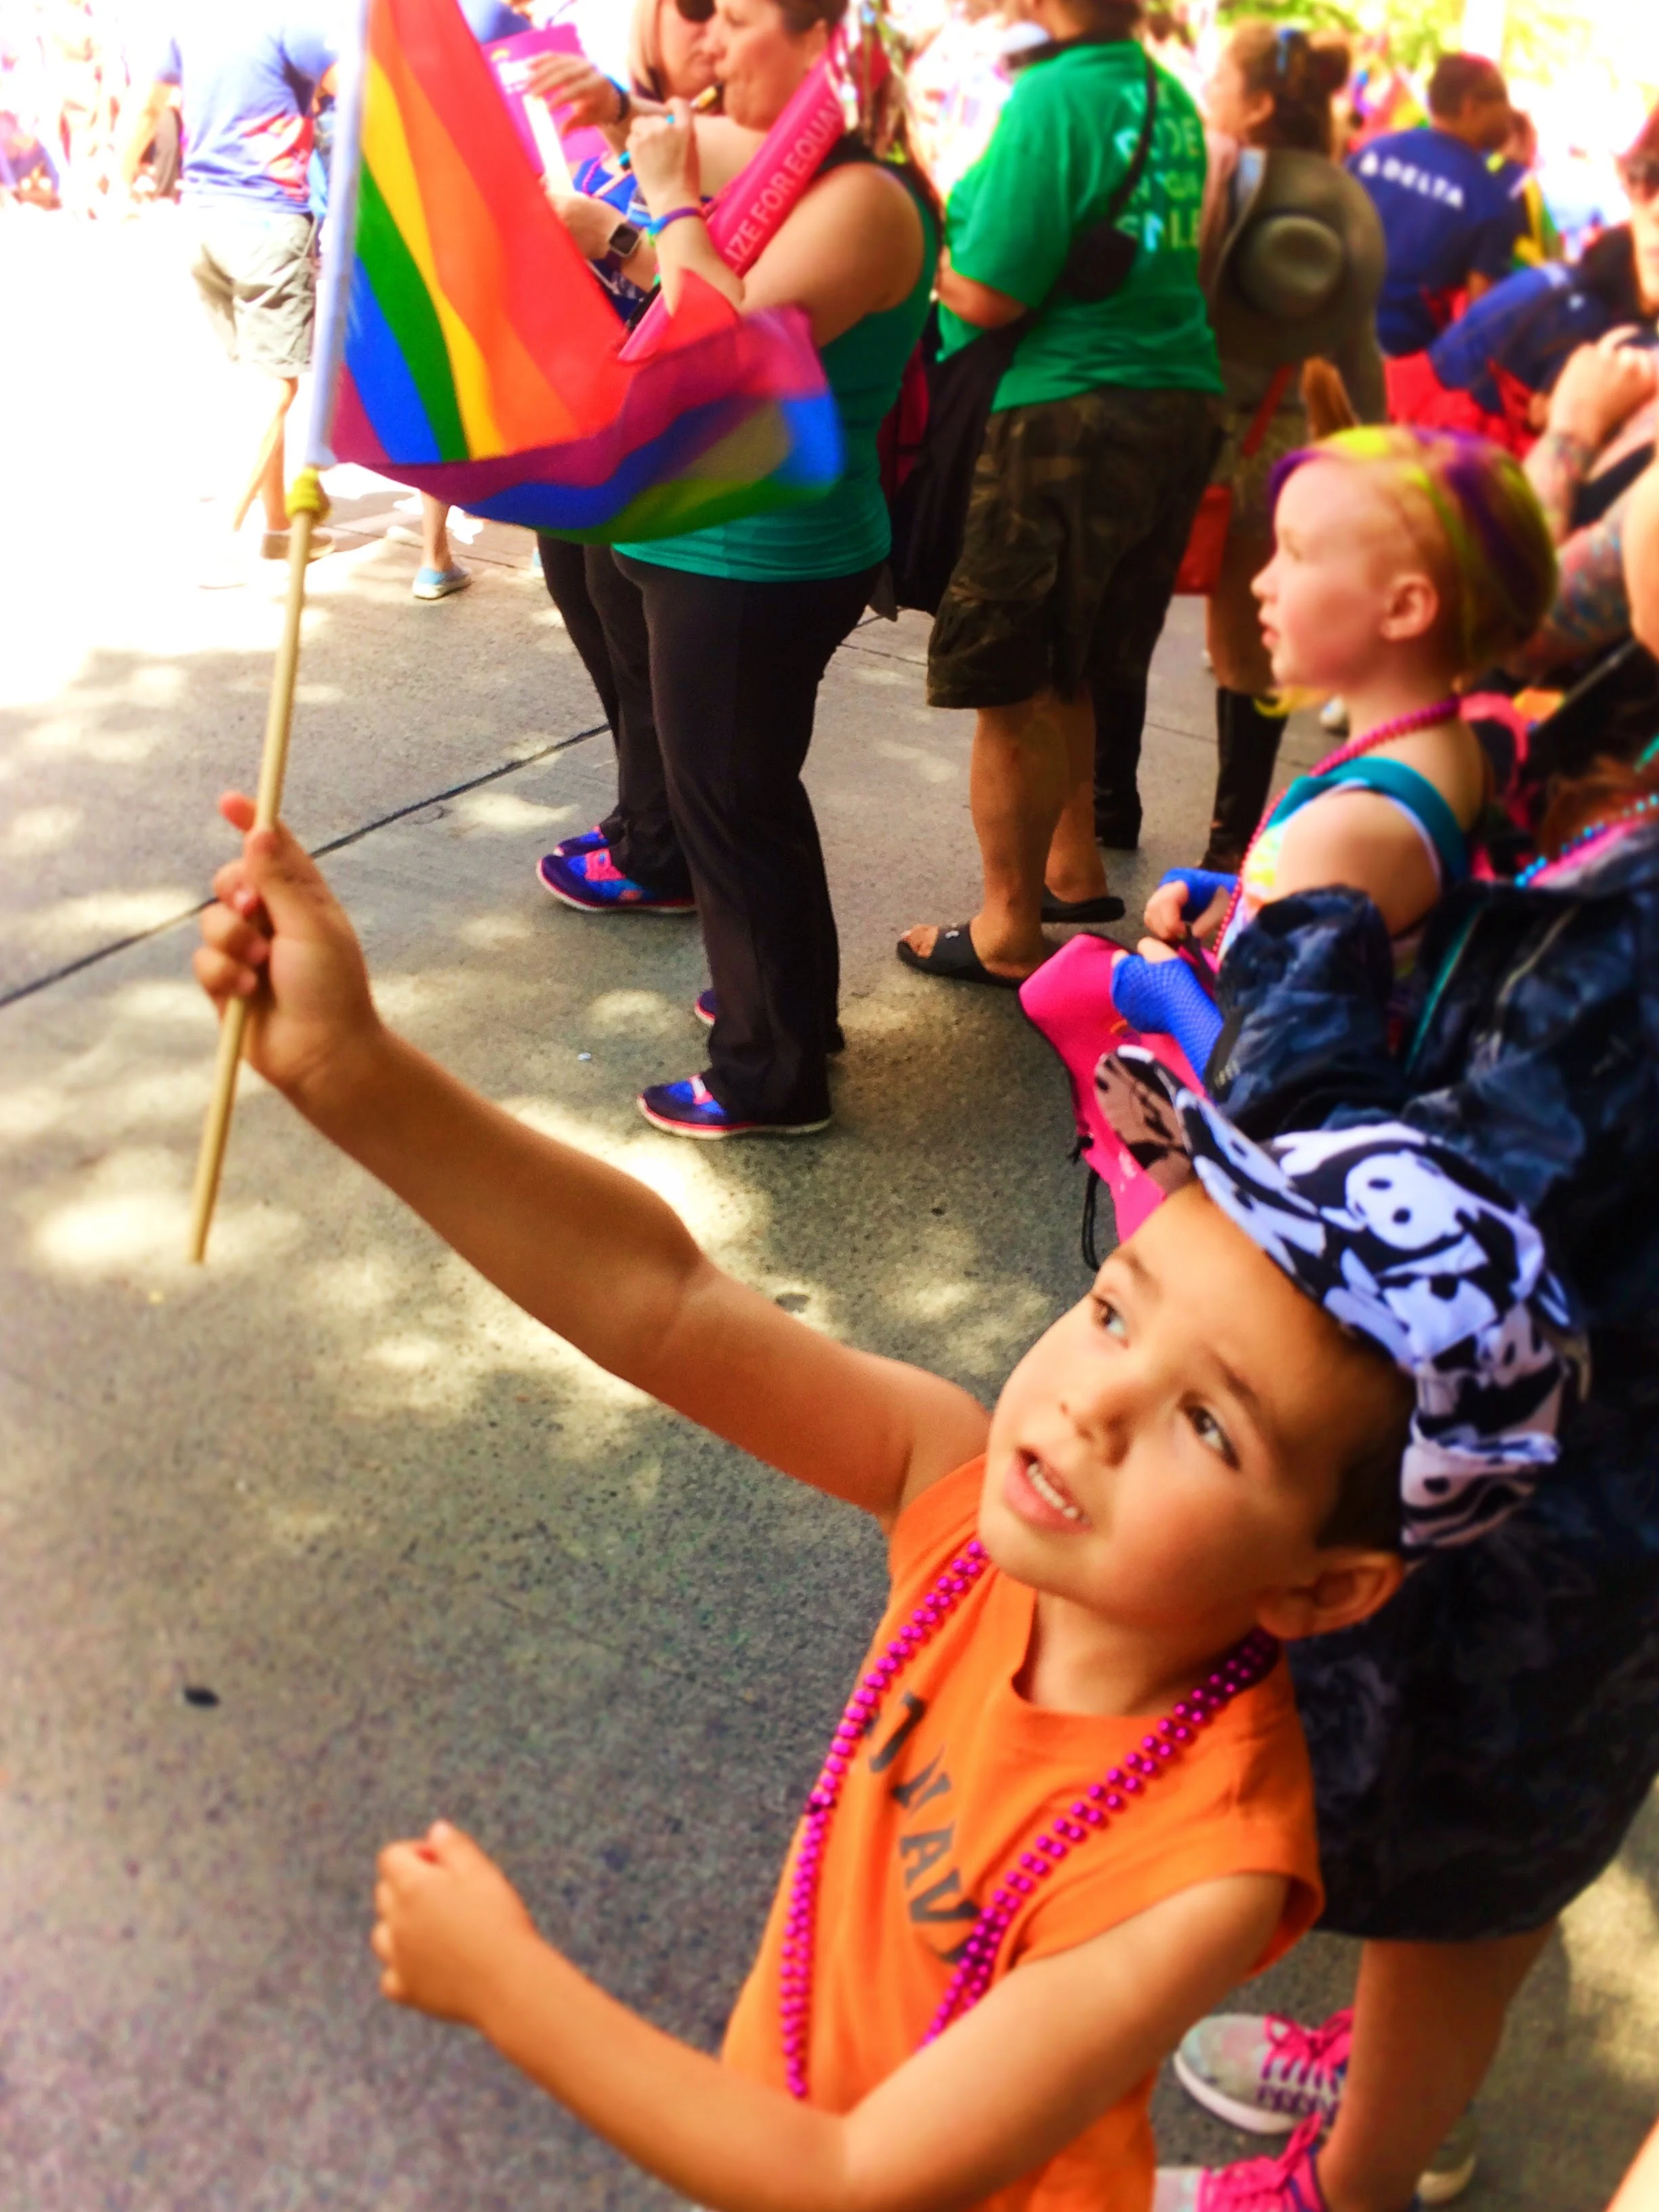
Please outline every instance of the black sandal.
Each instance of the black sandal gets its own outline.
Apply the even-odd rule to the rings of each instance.
[[[1076,902],[1063,901],[1045,888],[1041,906],[1041,920],[1048,923],[1073,925],[1095,922],[1106,923],[1121,919],[1127,910],[1122,898],[1109,893]]]
[[[901,962],[923,974],[940,979],[982,984],[1017,991],[1026,978],[1000,975],[986,967],[973,945],[969,922],[946,928],[939,928],[932,951],[922,956],[905,939],[898,941],[896,950]]]

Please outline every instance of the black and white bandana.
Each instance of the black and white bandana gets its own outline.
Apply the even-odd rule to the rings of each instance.
[[[1522,1504],[1558,1454],[1557,1427],[1585,1381],[1585,1358],[1567,1297],[1547,1266],[1543,1242],[1528,1218],[1458,1155],[1400,1122],[1293,1133],[1261,1146],[1243,1135],[1206,1099],[1187,1090],[1149,1054],[1130,1048],[1100,1060],[1095,1083],[1103,1111],[1139,1166],[1167,1193],[1196,1176],[1209,1196],[1296,1284],[1339,1323],[1376,1343],[1415,1383],[1418,1400],[1401,1468],[1403,1547],[1408,1552],[1460,1544],[1480,1535]]]

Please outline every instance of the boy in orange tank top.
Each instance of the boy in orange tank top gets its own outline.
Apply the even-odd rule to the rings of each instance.
[[[1462,1163],[1399,1126],[1249,1144],[1144,1059],[1103,1070],[1107,1106],[1145,1167],[1174,1193],[1017,1366],[991,1414],[951,1382],[832,1341],[710,1264],[667,1206],[634,1180],[490,1106],[382,1027],[350,926],[304,852],[284,830],[249,835],[204,918],[198,976],[216,1001],[250,1000],[249,1058],[304,1115],[398,1193],[499,1288],[601,1364],[793,1477],[872,1512],[890,1532],[893,1595],[805,1811],[757,1962],[718,2061],[664,2034],[610,1998],[542,1939],[516,1893],[475,1844],[443,1823],[381,1855],[373,1942],[388,1997],[471,2027],[630,2158],[713,2212],[1147,2211],[1154,2176],[1146,2102],[1157,2063],[1225,1990],[1294,1942],[1320,1905],[1310,1781],[1279,1642],[1352,1624],[1387,1601],[1417,1547],[1469,1538],[1519,1502],[1553,1457],[1554,1425],[1574,1382],[1565,1315],[1534,1231]],[[592,1250],[606,1258],[604,1295],[588,1289]],[[252,807],[235,798],[226,817],[247,832]]]

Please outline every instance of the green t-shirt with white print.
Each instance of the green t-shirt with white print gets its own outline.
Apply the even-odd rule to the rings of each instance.
[[[1030,63],[1018,77],[985,153],[954,188],[946,213],[951,262],[958,273],[1041,310],[1023,338],[994,402],[997,410],[1065,398],[1104,386],[1149,390],[1221,391],[1218,357],[1199,279],[1199,235],[1207,161],[1202,125],[1193,99],[1175,77],[1159,70],[1154,136],[1144,175],[1119,222],[1140,245],[1128,283],[1109,300],[1090,304],[1055,287],[1075,238],[1101,222],[1133,157],[1146,109],[1145,52],[1136,41],[1070,42]],[[976,335],[973,327],[941,308],[942,352],[949,356]]]

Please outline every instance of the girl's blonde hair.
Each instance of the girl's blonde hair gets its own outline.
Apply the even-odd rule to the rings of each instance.
[[[1286,457],[1274,472],[1270,496],[1274,506],[1289,477],[1311,460],[1329,459],[1361,470],[1392,497],[1443,598],[1442,631],[1461,675],[1474,675],[1502,661],[1535,633],[1554,600],[1558,578],[1557,554],[1541,507],[1521,465],[1511,454],[1483,438],[1459,432],[1388,426],[1347,428]]]

